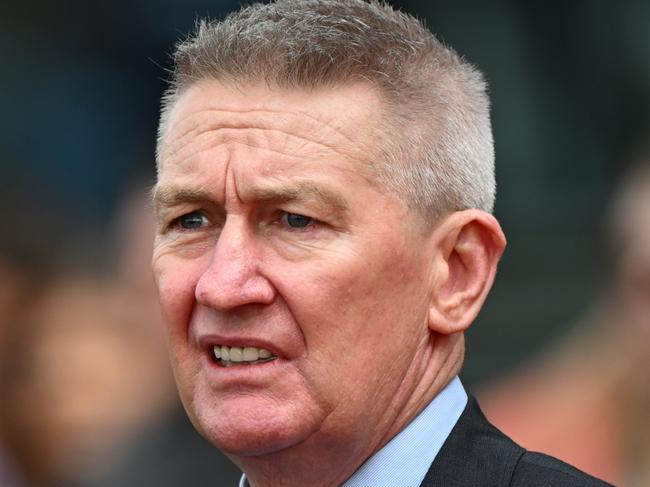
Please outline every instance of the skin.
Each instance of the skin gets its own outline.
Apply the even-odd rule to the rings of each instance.
[[[431,226],[377,181],[372,166],[378,132],[374,123],[381,115],[381,98],[369,84],[291,91],[254,85],[235,87],[207,79],[190,87],[175,104],[163,140],[159,178],[154,194],[158,227],[152,263],[168,332],[172,364],[183,402],[196,428],[244,469],[252,485],[338,485],[409,422],[456,374],[463,356],[462,332],[475,317],[491,284],[505,240],[494,217],[477,210],[453,213]],[[210,347],[214,342],[234,346],[252,345],[270,349],[279,359],[264,364],[224,368],[213,362]],[[290,225],[296,215],[307,217],[300,229]]]

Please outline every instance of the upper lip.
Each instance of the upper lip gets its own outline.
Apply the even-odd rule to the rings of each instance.
[[[253,347],[266,349],[276,356],[282,357],[283,355],[277,346],[276,346],[267,340],[255,337],[243,337],[235,336],[229,337],[213,334],[200,336],[198,342],[200,347],[206,350],[210,353],[215,346],[242,347]]]

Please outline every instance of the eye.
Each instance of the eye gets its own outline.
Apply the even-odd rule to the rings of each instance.
[[[314,220],[310,217],[298,214],[292,213],[285,213],[282,218],[284,224],[288,227],[296,229],[305,228],[313,224]]]
[[[195,211],[181,216],[177,220],[177,224],[183,229],[191,230],[201,228],[208,223],[206,216],[199,212]]]

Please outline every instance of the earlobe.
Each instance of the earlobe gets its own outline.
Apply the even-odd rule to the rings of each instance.
[[[429,328],[433,331],[444,334],[450,334],[466,330],[479,312],[492,285],[496,272],[497,265],[505,247],[505,238],[498,222],[491,214],[478,210],[466,210],[451,214],[438,226],[436,233],[438,252],[435,266],[432,293],[429,311]]]

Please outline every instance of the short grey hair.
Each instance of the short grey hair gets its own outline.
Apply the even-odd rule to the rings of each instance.
[[[387,114],[381,122],[380,161],[373,161],[379,180],[427,218],[434,218],[456,210],[476,208],[492,212],[495,198],[494,153],[486,84],[481,73],[449,47],[443,45],[419,20],[380,1],[346,0],[279,0],[269,4],[254,4],[232,13],[221,21],[201,21],[192,35],[177,45],[174,55],[174,67],[169,87],[163,98],[158,136],[157,156],[159,168],[162,141],[171,109],[186,89],[202,79],[212,79],[225,82],[263,82],[270,86],[316,88],[360,81],[368,82],[378,89]]]

